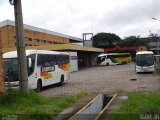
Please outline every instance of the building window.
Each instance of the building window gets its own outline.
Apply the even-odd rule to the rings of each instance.
[[[52,41],[48,41],[49,44],[52,44]]]
[[[46,43],[46,40],[41,40],[41,43]]]
[[[32,41],[32,38],[29,38],[29,41]]]
[[[32,46],[32,44],[25,44],[25,46]]]
[[[23,38],[26,40],[24,41],[32,41],[32,38],[27,37]]]
[[[53,44],[57,44],[57,42],[53,42]]]
[[[33,42],[39,42],[41,40],[37,39],[33,39]]]

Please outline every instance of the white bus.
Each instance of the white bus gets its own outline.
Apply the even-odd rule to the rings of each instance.
[[[70,67],[69,54],[65,52],[48,51],[44,50],[26,50],[27,63],[28,69],[28,81],[29,89],[36,89],[37,93],[38,92],[40,91],[42,87],[57,83],[63,84],[62,83],[69,80],[70,72]],[[17,51],[13,51],[11,52],[10,52],[3,54],[4,67],[5,77],[5,81],[6,89],[19,89],[19,79],[18,74],[19,76],[18,68]]]
[[[103,66],[103,65],[107,66],[110,65],[125,64],[130,63],[132,60],[130,53],[110,53],[106,54],[103,54],[99,55],[96,59],[96,61],[98,64]]]
[[[153,73],[154,71],[154,55],[152,51],[139,51],[141,52],[137,52],[136,55],[135,70],[137,73],[142,72],[149,72]]]

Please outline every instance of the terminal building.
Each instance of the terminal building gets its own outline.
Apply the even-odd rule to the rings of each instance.
[[[140,39],[145,41],[149,43],[147,44],[149,44],[151,48],[150,49],[155,55],[159,55],[160,53],[160,37],[158,36],[152,36],[154,37],[150,37],[140,38]]]
[[[83,46],[83,39],[71,36],[48,30],[24,24],[24,37],[26,49],[37,49],[50,50],[61,51],[65,51],[69,52],[71,61],[71,71],[77,71],[77,70],[82,68],[85,67],[96,65],[95,58],[99,54],[104,52],[104,50],[102,49],[91,47]],[[2,52],[4,53],[9,51],[16,50],[16,44],[17,46],[16,39],[15,22],[10,20],[6,20],[1,22],[0,23],[0,40],[2,47]]]

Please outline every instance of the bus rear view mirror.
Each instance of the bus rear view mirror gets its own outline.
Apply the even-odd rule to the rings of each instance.
[[[31,58],[28,58],[28,66],[29,68],[33,65],[32,64]]]

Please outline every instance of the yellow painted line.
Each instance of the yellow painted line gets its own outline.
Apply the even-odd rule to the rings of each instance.
[[[75,114],[68,120],[71,120],[78,114],[84,110],[94,101],[102,94],[100,94],[98,95],[94,98],[86,105]]]
[[[117,95],[116,93],[113,97],[105,107],[99,114],[96,118],[95,120],[98,120],[99,118],[108,107],[110,104],[111,102],[112,104],[112,102],[115,98]]]

